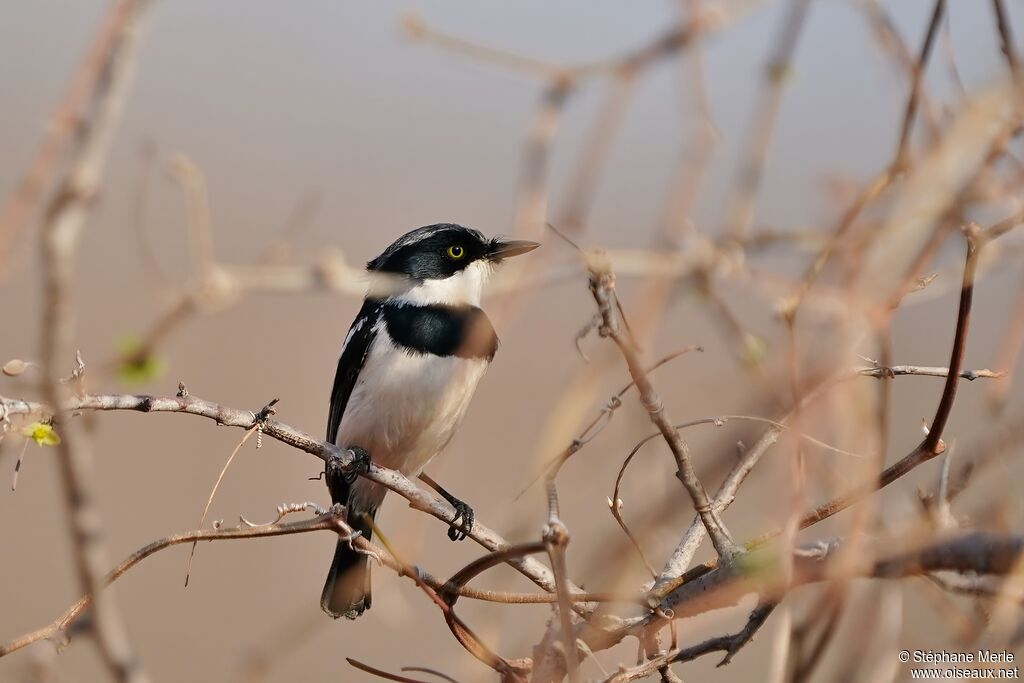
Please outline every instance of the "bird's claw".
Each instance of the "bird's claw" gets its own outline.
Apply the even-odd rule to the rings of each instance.
[[[346,484],[351,484],[361,475],[368,473],[370,469],[371,461],[369,453],[363,448],[356,446],[352,446],[347,449],[353,454],[353,460],[349,466],[343,468],[342,475]]]
[[[475,518],[474,512],[470,506],[464,502],[456,500],[452,502],[455,512],[448,531],[448,536],[451,541],[457,541],[464,540],[472,530],[474,524]]]

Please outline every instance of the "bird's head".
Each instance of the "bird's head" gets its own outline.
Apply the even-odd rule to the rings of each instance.
[[[426,226],[408,232],[386,248],[382,254],[367,263],[367,268],[375,277],[370,291],[383,289],[387,296],[417,304],[479,305],[482,289],[494,267],[507,258],[531,251],[540,245],[535,242],[497,238],[487,239],[479,231],[458,225],[445,223]]]

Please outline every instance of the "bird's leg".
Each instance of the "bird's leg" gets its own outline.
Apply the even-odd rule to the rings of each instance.
[[[465,539],[472,530],[475,517],[473,510],[469,505],[452,495],[425,473],[421,473],[419,477],[422,481],[432,488],[454,507],[456,513],[450,523],[450,527],[448,531],[448,536],[453,542]]]

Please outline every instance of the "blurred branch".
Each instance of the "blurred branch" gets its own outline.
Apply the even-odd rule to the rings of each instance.
[[[410,38],[425,40],[468,59],[521,71],[549,82],[565,81],[574,82],[590,77],[638,72],[689,45],[696,34],[721,30],[738,19],[759,2],[745,1],[732,8],[722,5],[706,8],[682,24],[658,35],[645,44],[609,58],[568,65],[561,65],[516,54],[452,36],[442,31],[432,28],[417,16],[407,15],[402,22]]]
[[[911,452],[883,471],[874,481],[864,484],[821,505],[804,515],[800,521],[799,528],[804,529],[832,516],[891,484],[925,462],[944,452],[945,445],[940,438],[951,413],[961,372],[969,322],[978,253],[977,233],[968,228],[966,257],[959,309],[950,364],[943,391],[935,415],[923,441]],[[748,549],[759,546],[780,534],[780,530],[776,529],[745,544]]]
[[[908,165],[908,155],[910,134],[919,104],[923,75],[931,53],[945,9],[946,0],[935,0],[931,17],[926,32],[918,59],[914,66],[912,74],[911,92],[906,105],[896,151],[893,158],[893,167],[896,172],[902,172]]]
[[[754,551],[743,556],[741,561],[728,563],[694,577],[669,592],[661,602],[657,612],[627,620],[618,627],[592,624],[580,635],[592,650],[605,649],[619,642],[627,635],[636,635],[658,627],[667,620],[681,619],[733,605],[744,596],[755,593],[761,597],[759,607],[751,614],[746,627],[737,634],[710,639],[696,646],[674,650],[633,670],[627,670],[616,675],[633,676],[625,678],[609,677],[607,681],[629,681],[649,675],[669,663],[688,660],[716,651],[727,651],[726,663],[746,643],[767,617],[773,607],[793,589],[808,584],[862,577],[894,580],[910,576],[929,575],[935,572],[956,572],[968,575],[1007,575],[1015,571],[1024,549],[1024,536],[973,531],[936,541],[928,541],[920,547],[907,550],[887,551],[874,557],[861,555],[853,565],[836,554],[843,544],[837,540],[796,549],[792,574],[781,573],[772,549]]]
[[[100,188],[101,181],[134,71],[139,25],[148,2],[125,2],[115,4],[107,26],[102,30],[93,55],[86,59],[79,77],[84,93],[73,91],[66,106],[76,108],[76,100],[88,93],[93,109],[75,122],[75,140],[67,168],[46,208],[42,226],[41,263],[43,274],[43,308],[41,340],[42,395],[53,406],[61,405],[63,364],[72,354],[75,335],[74,272],[79,237]],[[103,527],[92,481],[92,462],[85,433],[65,421],[63,414],[53,414],[53,427],[62,435],[56,446],[67,521],[71,536],[74,565],[80,589],[95,606],[89,628],[94,635],[103,662],[113,679],[126,683],[144,683],[149,680],[134,652],[111,596],[101,595],[102,578],[107,562]],[[57,149],[62,146],[64,130],[61,126],[45,144],[5,219],[11,223],[0,235],[16,229],[41,187]],[[80,359],[72,375],[75,390],[79,389],[84,366]]]
[[[969,226],[965,232],[967,245],[960,300],[948,373],[936,412],[921,444],[910,453],[883,471],[876,482],[833,500],[817,508],[802,519],[800,527],[804,528],[826,519],[873,492],[884,488],[921,464],[942,453],[946,449],[941,437],[952,410],[962,369],[972,306],[975,274],[980,247],[975,229]]]
[[[1002,0],[991,0],[997,23],[997,28],[1000,39],[1000,48],[1006,59],[1010,70],[1016,74],[1019,68],[1019,64],[1016,49],[1013,38],[1009,19],[1003,4]]]
[[[727,565],[681,586],[667,596],[663,604],[673,610],[671,618],[677,619],[729,605],[753,591],[761,596],[761,606],[752,614],[747,627],[738,634],[708,641],[697,646],[668,653],[663,660],[650,663],[654,670],[665,662],[684,661],[715,651],[730,650],[715,645],[730,644],[749,628],[759,626],[756,617],[766,617],[770,606],[798,586],[841,578],[862,577],[897,579],[946,571],[984,575],[1005,575],[1013,572],[1024,550],[1024,537],[974,531],[927,544],[920,548],[888,553],[877,559],[862,558],[858,566],[852,567],[833,558],[841,544],[835,541],[797,552],[794,558],[795,572],[791,580],[782,582],[777,572],[760,570],[750,572],[750,568],[775,566],[772,561],[748,565],[749,568]],[[636,679],[612,677],[612,681]]]
[[[1006,402],[1018,363],[1019,355],[1024,344],[1024,279],[1022,279],[1017,289],[996,356],[997,366],[1005,369],[997,382],[990,386],[989,397],[990,403],[997,412],[1002,410]]]
[[[109,100],[112,87],[111,76],[118,62],[125,59],[125,54],[133,51],[134,36],[131,26],[137,19],[141,8],[148,0],[114,0],[109,5],[102,23],[61,100],[50,117],[47,133],[27,171],[0,213],[0,265],[5,261],[12,241],[27,221],[40,196],[52,180],[64,149],[73,138],[81,139],[95,123],[89,120],[88,107],[103,108],[102,100]]]
[[[1024,414],[1018,414],[1004,418],[1001,424],[994,425],[987,429],[983,438],[967,450],[967,455],[962,455],[957,459],[962,463],[949,477],[948,498],[953,499],[960,495],[981,471],[1002,459],[1009,450],[1020,447],[1024,440]]]
[[[911,129],[920,102],[921,80],[945,6],[945,0],[935,0],[932,16],[917,60],[912,69],[911,91],[905,108],[896,150],[890,163],[865,185],[841,216],[828,241],[805,271],[795,292],[784,304],[782,313],[785,318],[792,320],[807,293],[814,284],[822,270],[863,211],[885,191],[897,177],[902,176],[910,166],[908,150]]]
[[[729,220],[723,232],[734,242],[742,242],[748,233],[770,146],[783,94],[783,87],[789,79],[793,59],[810,5],[810,0],[790,0],[770,55],[764,67],[764,78],[758,100],[751,113],[749,137],[740,166],[739,178],[729,204],[730,209]]]
[[[867,17],[881,47],[893,53],[895,59],[913,89],[917,90],[921,108],[927,116],[925,120],[930,139],[938,137],[938,114],[934,103],[927,98],[925,90],[920,83],[915,87],[914,83],[920,72],[918,68],[919,61],[914,57],[890,16],[877,0],[864,0],[857,4],[865,10]]]
[[[220,312],[247,296],[269,293],[300,294],[322,291],[361,299],[366,293],[369,282],[366,271],[350,263],[343,252],[328,248],[314,261],[308,264],[274,263],[245,264],[214,262],[192,282],[182,286],[155,321],[140,335],[140,341],[124,353],[99,364],[102,371],[111,372],[123,367],[141,364],[152,357],[173,332],[197,315]],[[673,275],[688,272],[694,259],[686,253],[666,254],[662,252],[614,251],[608,252],[623,276],[643,277],[653,270]],[[507,296],[528,288],[572,280],[580,274],[581,270],[575,261],[565,266],[557,266],[534,277],[502,277],[499,273],[489,291],[492,297]]]
[[[941,434],[952,407],[956,384],[961,371],[973,290],[973,284],[978,254],[975,233],[968,231],[968,244],[960,306],[951,359],[951,369],[947,371],[945,388],[931,426],[923,442],[909,454],[882,472],[876,481],[859,487],[828,502],[803,516],[798,526],[802,529],[828,518],[897,480],[919,465],[944,451]],[[661,599],[667,592],[706,574],[718,565],[713,561],[703,564],[684,574],[685,566],[692,558],[700,541],[700,532],[691,525],[690,531],[677,548],[652,591],[652,596]],[[765,450],[778,438],[779,428],[773,428],[765,433],[760,440],[735,467],[716,498],[716,503],[727,485],[733,492]],[[747,549],[757,548],[782,533],[777,529],[744,544]]]

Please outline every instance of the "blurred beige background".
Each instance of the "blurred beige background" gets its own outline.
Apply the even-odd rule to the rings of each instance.
[[[414,9],[432,26],[485,44],[561,62],[601,58],[643,43],[679,19],[674,2],[303,2],[157,2],[143,37],[137,73],[99,205],[84,234],[75,296],[80,306],[78,344],[88,364],[114,356],[120,339],[146,330],[192,273],[182,195],[166,170],[174,154],[186,154],[206,174],[217,258],[228,263],[251,263],[278,237],[296,206],[315,196],[315,211],[290,244],[299,263],[335,247],[358,265],[410,228],[448,219],[498,234],[512,231],[524,137],[540,94],[537,81],[403,38],[398,26],[402,11]],[[187,548],[170,549],[145,561],[114,588],[135,647],[157,681],[235,680],[247,651],[268,648],[291,623],[302,637],[277,654],[266,681],[369,681],[345,662],[346,655],[393,671],[404,665],[432,666],[464,681],[488,680],[489,673],[454,642],[439,615],[410,582],[376,570],[374,609],[357,622],[331,621],[319,613],[319,595],[334,539],[317,534],[199,547],[189,589],[182,589]],[[877,49],[856,1],[822,0],[813,4],[786,91],[754,223],[788,229],[830,226],[836,213],[832,180],[862,180],[889,160],[896,138],[907,86]],[[510,541],[535,537],[545,517],[541,488],[515,499],[551,452],[537,453],[548,415],[582,363],[572,339],[594,310],[582,275],[522,293],[496,324],[503,345],[448,453],[428,470]],[[172,394],[181,379],[195,395],[254,411],[277,395],[281,420],[321,435],[338,349],[359,303],[355,297],[306,293],[265,295],[185,322],[160,347],[163,375],[134,390]],[[186,415],[103,414],[94,421],[100,498],[113,561],[157,537],[193,528],[217,473],[241,434]],[[666,60],[642,76],[601,180],[584,243],[626,249],[647,248],[657,233],[674,169],[694,139],[697,111],[679,58]],[[47,118],[98,24],[103,1],[0,2],[0,195],[7,197],[34,152]],[[44,625],[77,597],[52,454],[31,445],[16,494],[5,485],[21,445],[4,443],[0,456],[0,641]],[[707,82],[719,140],[693,219],[710,233],[722,223],[762,70],[782,13],[777,1],[757,9],[706,45]],[[684,291],[674,302],[649,354],[652,359],[686,344],[703,344],[705,354],[677,359],[655,377],[676,421],[753,410],[747,379],[698,295]],[[573,575],[599,591],[614,579],[584,563],[619,533],[606,505],[621,458],[651,426],[629,400],[608,429],[567,467],[561,486]],[[244,448],[211,509],[211,519],[270,519],[279,503],[328,499],[316,460],[268,440],[262,450]],[[38,339],[38,272],[33,222],[0,278],[0,360],[35,357]],[[378,521],[407,559],[446,576],[482,552],[470,543],[450,544],[439,522],[411,512],[393,496]],[[895,320],[895,360],[900,364],[947,365],[956,295],[915,299]],[[966,88],[975,90],[1003,74],[989,6],[977,0],[950,1],[951,48]],[[463,600],[459,612],[499,653],[527,656],[550,612],[545,606],[496,606]],[[757,470],[725,519],[745,539],[780,523],[787,503],[777,495],[788,451],[779,447]],[[569,103],[553,150],[549,215],[557,216],[570,172],[608,83],[595,80]],[[980,283],[966,367],[990,367],[1020,274],[1001,270]],[[920,417],[931,416],[941,385],[935,378],[903,378],[895,383],[891,455],[903,452],[918,440]],[[666,452],[654,444],[624,490],[625,515],[641,517],[647,503],[678,493]],[[759,638],[722,671],[711,656],[679,669],[686,680],[760,680],[773,630],[771,621]],[[909,589],[903,646],[937,648],[952,641],[924,591]],[[724,293],[752,330],[781,354],[782,329],[772,318],[773,296],[729,286]],[[704,472],[758,433],[741,424],[687,434]],[[964,384],[947,435],[965,445],[984,432],[987,414],[981,381]],[[95,650],[84,641],[72,644],[55,664],[59,681],[101,680]],[[930,13],[930,2],[903,0],[883,3],[915,52]],[[683,504],[642,538],[658,560],[672,548],[691,515]],[[694,642],[742,623],[739,611],[680,624],[680,642]],[[979,483],[983,497],[1003,497],[1019,525],[1022,496],[1001,471]],[[909,507],[914,484],[932,485],[937,469],[930,465],[884,497],[887,506]],[[627,375],[616,359],[582,414],[589,417]],[[935,97],[955,101],[944,57],[936,56],[926,80]],[[24,651],[0,660],[0,680],[22,681],[33,657]],[[535,269],[572,261],[572,253],[549,233]],[[501,568],[482,578],[481,585],[528,591],[532,585]],[[146,146],[157,151],[140,222],[137,208]],[[634,660],[633,643],[600,655],[606,668]],[[760,264],[789,275],[803,260],[769,255]],[[0,377],[0,395],[32,395],[25,383]],[[123,391],[116,378],[93,376],[90,390]],[[598,339],[582,344],[595,359],[613,358]],[[1010,2],[1014,31],[1024,37],[1024,10]],[[140,233],[158,259],[159,275],[140,253]],[[1011,391],[1010,414],[1024,403],[1019,380]],[[637,283],[621,279],[627,306]],[[939,262],[956,265],[961,253],[953,248]]]

